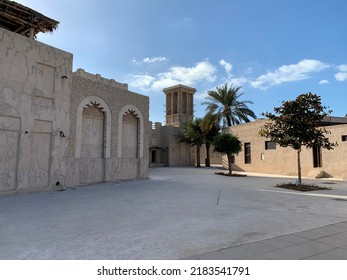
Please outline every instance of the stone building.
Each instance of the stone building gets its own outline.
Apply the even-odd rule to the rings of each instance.
[[[166,96],[166,114],[165,116],[166,122],[165,126],[158,122],[152,125],[152,129],[149,140],[150,144],[150,166],[190,166],[194,165],[195,159],[194,151],[191,146],[185,143],[180,143],[177,141],[177,137],[181,132],[186,122],[193,119],[193,96],[196,91],[196,89],[179,84],[178,85],[163,89],[163,91]]]
[[[2,14],[0,24],[0,194],[59,189],[72,186],[100,182],[140,178],[146,178],[148,173],[149,139],[149,98],[129,91],[127,85],[95,75],[90,74],[81,69],[72,72],[73,54],[39,42],[32,38],[39,32],[51,31],[57,26],[58,22],[48,18],[33,10],[11,1],[2,1],[0,7]]]
[[[177,137],[181,132],[187,122],[193,120],[194,116],[194,94],[197,89],[180,84],[163,89],[163,91],[166,96],[166,114],[165,116],[166,122],[165,126],[158,122],[152,124],[152,129],[149,142],[150,144],[150,166],[193,166],[196,162],[195,148],[185,143],[180,143],[177,141]],[[221,154],[215,153],[211,150],[210,157],[211,164],[222,164],[222,158]],[[201,148],[200,153],[201,163],[205,163],[206,153],[204,144]]]
[[[193,120],[193,96],[197,89],[186,86],[180,84],[175,86],[174,86],[163,89],[163,91],[166,96],[166,126],[171,126],[181,128],[189,121]]]
[[[297,154],[295,150],[289,147],[283,148],[267,139],[260,137],[258,133],[261,126],[269,121],[265,119],[259,119],[253,122],[238,125],[230,127],[226,130],[238,136],[242,143],[243,149],[239,155],[234,157],[233,170],[273,174],[290,175],[297,176]],[[346,157],[347,151],[347,118],[343,117],[326,117],[320,125],[325,127],[332,133],[328,135],[330,141],[339,144],[333,150],[304,148],[301,153],[302,176],[312,178],[332,177],[347,180],[347,161]],[[228,164],[226,158],[223,156],[223,165],[227,168]]]

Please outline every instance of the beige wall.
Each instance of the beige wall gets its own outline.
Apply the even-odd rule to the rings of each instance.
[[[177,136],[180,134],[181,130],[180,128],[172,126],[161,126],[161,123],[157,122],[152,128],[151,133],[149,138],[150,144],[150,152],[155,151],[157,155],[157,162],[155,163],[150,162],[152,166],[156,166],[159,164],[166,166],[190,166],[194,165],[195,159],[195,146],[193,149],[189,144],[183,143],[179,143],[177,140]]]
[[[86,72],[81,69],[72,74],[72,54],[0,28],[0,194],[57,189],[56,182],[60,183],[61,187],[66,187],[98,182],[140,178],[146,178],[148,174],[149,121],[149,98],[129,91],[127,85]],[[129,127],[129,118],[123,116],[128,114],[132,115],[131,127]]]
[[[72,158],[71,163],[74,167],[68,176],[70,185],[74,185],[82,183],[110,181],[139,178],[146,178],[148,174],[149,138],[149,98],[145,96],[129,91],[127,85],[103,78],[99,75],[93,75],[79,68],[73,75],[73,86],[71,100],[71,125],[69,143],[69,153]],[[105,116],[103,129],[104,140],[103,145],[104,149],[102,158],[96,159],[92,157],[82,157],[80,153],[83,134],[83,122],[80,121],[81,115],[81,111],[89,105],[95,103],[99,105]],[[93,177],[86,181],[84,179],[89,174],[100,174],[100,176]],[[94,142],[98,140],[96,135]]]
[[[256,172],[273,174],[292,175],[297,175],[297,152],[291,148],[282,148],[277,145],[275,150],[265,150],[265,143],[266,139],[258,135],[261,126],[267,122],[267,120],[258,120],[253,122],[239,125],[228,128],[228,131],[238,136],[242,142],[243,151],[235,158],[235,162],[232,169],[241,171]],[[313,155],[312,149],[303,148],[301,155],[302,175],[308,177],[312,177],[321,176],[347,179],[347,142],[341,142],[341,135],[347,135],[347,125],[336,125],[326,127],[332,133],[328,136],[331,142],[337,142],[339,146],[330,151],[323,149],[321,153],[322,164],[322,168],[314,168]],[[245,164],[245,157],[244,144],[249,142],[251,146],[251,164]],[[227,168],[227,160],[223,156],[223,164]]]
[[[222,161],[223,155],[219,153],[213,151],[213,147],[211,144],[210,151],[210,164],[214,164],[218,165],[222,164]],[[202,145],[200,152],[200,158],[201,164],[205,164],[206,154],[206,149],[205,145]]]
[[[68,143],[65,138],[60,137],[59,131],[68,132],[70,128],[70,96],[72,84],[71,74],[72,70],[72,54],[46,45],[0,28],[0,159],[0,194],[33,190],[49,189],[64,177],[68,167],[66,158]],[[68,79],[61,78],[66,75]]]

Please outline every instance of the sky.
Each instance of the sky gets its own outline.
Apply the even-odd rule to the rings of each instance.
[[[334,116],[345,116],[347,112],[347,38],[346,34],[347,20],[347,1],[343,0],[147,0],[20,0],[16,1],[60,22],[58,29],[52,33],[38,35],[37,40],[74,54],[73,71],[82,68],[88,72],[129,84],[129,90],[148,96],[150,100],[150,120],[154,122],[165,122],[165,101],[163,89],[177,84],[182,84],[196,88],[197,92],[194,96],[194,117],[202,117],[206,114],[204,102],[208,91],[226,83],[235,87],[242,86],[240,100],[254,102],[248,106],[259,118],[263,112],[273,112],[273,107],[281,105],[281,101],[292,99],[303,93],[312,92],[321,96],[323,105],[328,106]]]

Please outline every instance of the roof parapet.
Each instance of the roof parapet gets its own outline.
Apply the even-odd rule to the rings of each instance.
[[[124,83],[120,83],[116,81],[113,79],[107,79],[103,77],[99,74],[94,74],[87,72],[83,69],[79,68],[76,72],[73,73],[74,75],[88,79],[96,82],[100,82],[111,86],[121,88],[127,90],[128,90],[128,84]]]

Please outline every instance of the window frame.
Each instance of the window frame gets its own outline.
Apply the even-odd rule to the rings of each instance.
[[[265,150],[276,150],[277,147],[276,142],[272,141],[265,141]]]
[[[249,142],[245,142],[244,145],[244,163],[247,164],[251,164],[251,143]]]

